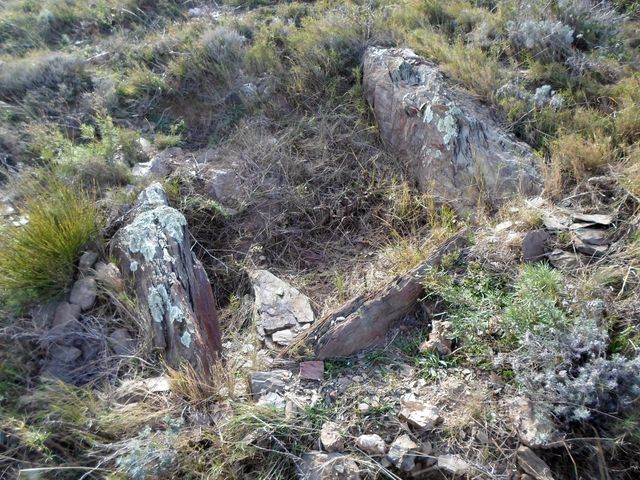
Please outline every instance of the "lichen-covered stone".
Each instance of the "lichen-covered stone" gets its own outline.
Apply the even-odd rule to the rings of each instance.
[[[532,194],[541,191],[541,178],[537,170],[537,161],[530,148],[504,132],[493,118],[489,109],[468,94],[458,90],[448,83],[435,66],[408,49],[390,49],[371,47],[364,54],[363,85],[366,98],[374,112],[383,141],[393,153],[408,163],[422,191],[433,193],[439,200],[450,203],[460,211],[470,211],[482,201],[494,203],[517,193]]]
[[[124,277],[132,280],[138,298],[147,310],[153,333],[153,345],[162,352],[169,364],[176,366],[185,360],[196,366],[207,367],[221,348],[220,333],[213,294],[204,269],[192,252],[185,218],[181,213],[169,206],[164,190],[159,183],[154,183],[140,194],[130,222],[115,235],[113,249],[120,262],[120,269]]]

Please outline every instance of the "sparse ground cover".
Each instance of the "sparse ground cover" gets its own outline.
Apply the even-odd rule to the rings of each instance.
[[[518,478],[516,452],[520,443],[511,400],[527,397],[554,426],[552,448],[536,450],[559,478],[636,478],[640,473],[639,281],[640,130],[639,9],[637,2],[537,1],[261,2],[32,1],[10,0],[0,4],[0,160],[3,166],[3,225],[0,234],[0,291],[3,314],[0,359],[0,476],[15,477],[21,469],[35,478],[294,478],[301,474],[300,457],[317,447],[322,425],[334,421],[363,478],[438,478],[454,475],[434,462],[447,453],[458,456],[469,468],[462,478]],[[98,302],[84,314],[86,338],[102,338],[91,366],[66,384],[38,374],[52,347],[36,307],[66,294],[80,272],[78,258],[87,249],[109,263],[109,241],[149,180],[143,169],[155,169],[173,206],[185,215],[196,254],[206,268],[217,298],[223,330],[223,361],[204,378],[188,367],[169,369],[151,351],[142,312],[121,279],[104,270],[98,275]],[[486,104],[517,137],[534,147],[544,179],[544,200],[516,199],[504,206],[480,205],[471,217],[416,188],[405,165],[384,146],[362,91],[362,54],[370,45],[407,47],[437,64],[452,82]],[[290,369],[309,354],[303,347],[280,354],[265,347],[255,328],[249,270],[269,269],[308,295],[318,318],[354,296],[366,294],[415,267],[451,235],[466,225],[470,246],[449,256],[422,279],[426,294],[414,311],[388,333],[383,343],[351,358],[325,360],[323,382],[295,379],[287,387],[286,408],[255,403],[246,380],[252,371]],[[543,228],[557,211],[610,214],[612,221],[596,227],[607,234],[607,253],[586,265],[521,264],[521,245],[528,231]],[[378,434],[388,446],[405,433],[416,443],[413,473],[356,445],[361,434]],[[436,428],[421,431],[401,413],[417,399],[439,406]],[[419,348],[429,337],[432,319],[451,323],[451,352],[440,354]],[[123,398],[121,382],[168,374],[171,388]],[[568,227],[551,235],[550,248],[575,252],[577,232]],[[231,193],[208,181],[207,162],[232,173],[222,185],[241,185]],[[116,355],[112,335],[115,327],[140,342]],[[160,154],[165,160],[145,166]]]

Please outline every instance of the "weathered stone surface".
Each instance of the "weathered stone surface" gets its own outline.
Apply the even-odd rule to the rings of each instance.
[[[363,85],[365,95],[374,112],[382,138],[390,150],[407,161],[422,191],[427,191],[463,210],[471,210],[483,199],[495,203],[516,193],[535,194],[541,190],[541,179],[537,169],[537,161],[530,148],[504,131],[494,119],[489,109],[468,94],[457,90],[439,72],[436,66],[408,49],[390,49],[371,47],[364,54]]]
[[[153,332],[153,345],[162,352],[170,365],[175,366],[186,360],[196,367],[208,368],[221,349],[221,338],[213,294],[204,269],[192,252],[185,218],[180,212],[168,206],[166,195],[160,183],[153,183],[140,194],[130,222],[117,232],[112,242],[112,250],[119,260],[121,273],[132,281],[138,298],[147,313]]]
[[[438,468],[443,470],[456,476],[460,476],[469,474],[473,472],[473,468],[465,461],[457,455],[444,455],[437,458],[437,464]]]
[[[364,435],[360,435],[356,440],[356,446],[365,452],[370,455],[379,456],[384,455],[386,450],[386,445],[383,439],[379,435],[375,434],[366,434]]]
[[[465,236],[466,232],[462,230],[451,238],[419,266],[406,274],[398,277],[381,289],[372,293],[354,298],[338,309],[330,313],[320,321],[321,326],[327,330],[318,329],[315,352],[317,359],[324,360],[334,357],[349,356],[356,352],[381,342],[390,328],[416,307],[417,302],[424,293],[422,278],[434,266],[439,265],[444,255],[462,247],[466,242]]]
[[[299,375],[301,379],[310,380],[322,381],[324,377],[324,361],[306,361],[300,363],[300,371]]]
[[[560,437],[551,418],[543,412],[536,410],[534,404],[530,401],[524,398],[519,397],[512,400],[509,405],[510,416],[512,422],[517,430],[521,442],[525,445],[534,448],[545,448],[549,443],[558,441]]]
[[[342,452],[344,449],[344,441],[338,425],[333,422],[327,422],[322,425],[320,436],[320,441],[324,450],[330,453],[335,452]]]
[[[337,453],[310,452],[303,455],[300,465],[300,480],[360,480],[360,475],[357,463],[348,455]]]
[[[137,402],[152,394],[158,394],[170,391],[171,387],[170,381],[167,376],[160,376],[139,380],[124,380],[114,393],[114,397],[118,402],[122,403]]]
[[[148,162],[137,163],[132,170],[132,175],[139,177],[151,177],[162,178],[168,176],[171,172],[181,161],[184,155],[181,149],[177,147],[171,147],[173,148],[168,148],[158,153]]]
[[[252,372],[250,375],[250,383],[251,391],[254,396],[259,396],[271,392],[275,392],[280,393],[284,391],[292,376],[291,372],[287,370],[271,370],[273,371],[259,372]]]
[[[135,340],[131,336],[128,331],[124,328],[118,328],[108,337],[108,341],[113,351],[117,355],[130,355],[134,353],[135,349]]]
[[[451,354],[451,347],[452,343],[450,338],[451,332],[451,322],[434,320],[432,322],[432,330],[429,335],[428,339],[419,346],[419,350],[422,352],[430,352],[437,353],[444,356]]]
[[[259,331],[264,333],[268,340],[280,345],[289,345],[294,341],[295,335],[307,325],[314,321],[314,315],[308,298],[291,286],[266,270],[258,270],[250,274],[255,294],[254,313]]]
[[[269,406],[274,407],[281,410],[285,410],[287,402],[283,396],[276,392],[268,392],[261,396],[256,403],[263,406]]]
[[[588,223],[593,223],[605,226],[607,226],[613,223],[613,218],[611,215],[603,214],[587,214],[573,213],[573,220]]]
[[[417,401],[405,401],[399,415],[400,418],[419,431],[424,431],[433,429],[441,420],[438,408],[434,406]]]
[[[73,304],[78,305],[82,311],[90,309],[94,304],[96,299],[97,293],[96,281],[92,278],[81,278],[75,282],[72,288],[69,299],[70,303]]]
[[[408,472],[414,469],[415,465],[415,459],[416,453],[419,449],[418,445],[410,439],[409,435],[402,435],[394,440],[391,445],[388,452],[387,457],[392,464],[403,471]]]
[[[198,173],[198,177],[204,181],[206,192],[213,198],[225,206],[233,208],[239,208],[242,204],[244,192],[242,186],[242,181],[236,172],[230,168],[223,168],[214,164],[207,164]]]
[[[64,325],[70,321],[75,321],[80,317],[81,311],[80,306],[66,302],[61,302],[56,308],[55,312],[52,326],[55,327]]]
[[[78,269],[80,273],[84,274],[88,273],[91,268],[93,267],[97,260],[98,256],[97,252],[91,251],[87,251],[81,256],[78,262]]]
[[[74,347],[56,344],[53,344],[49,351],[51,358],[56,361],[64,363],[71,363],[78,359],[78,358],[82,356],[82,350]]]
[[[551,470],[545,462],[529,448],[525,446],[521,446],[517,451],[517,462],[519,467],[526,473],[530,475],[537,480],[553,480],[553,476]]]
[[[527,233],[522,242],[522,253],[524,262],[534,262],[543,260],[545,256],[551,237],[545,230],[539,229]]]
[[[570,271],[581,267],[587,264],[589,260],[587,257],[578,253],[568,252],[559,249],[555,249],[547,255],[549,260],[553,266],[564,271]]]

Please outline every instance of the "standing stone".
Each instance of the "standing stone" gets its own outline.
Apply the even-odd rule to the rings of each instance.
[[[153,345],[164,354],[166,361],[175,367],[185,360],[196,367],[207,369],[221,349],[221,337],[213,293],[204,269],[192,252],[186,220],[182,214],[169,206],[165,192],[159,183],[153,183],[140,194],[130,222],[116,233],[112,245],[112,249],[119,262],[122,275],[132,282],[139,300],[146,311],[153,330]]]
[[[364,56],[363,87],[366,98],[374,112],[383,141],[394,154],[407,161],[421,190],[432,193],[437,197],[463,211],[470,211],[482,201],[495,203],[519,193],[535,194],[541,191],[541,178],[537,170],[537,161],[530,147],[505,132],[494,119],[489,109],[470,95],[453,87],[438,70],[435,65],[418,56],[410,49],[369,47]]]
[[[550,235],[543,229],[539,229],[527,233],[522,242],[522,247],[523,261],[528,262],[535,262],[543,260],[547,251],[548,245],[551,240]]]

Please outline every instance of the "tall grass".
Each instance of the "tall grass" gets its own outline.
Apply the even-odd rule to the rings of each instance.
[[[24,226],[3,225],[0,230],[0,292],[8,303],[19,304],[35,300],[46,300],[61,294],[72,278],[74,269],[74,263],[87,243],[96,235],[100,224],[100,214],[92,194],[67,184],[57,178],[42,182],[30,182],[29,191],[25,193],[23,207],[20,212],[29,220]]]

